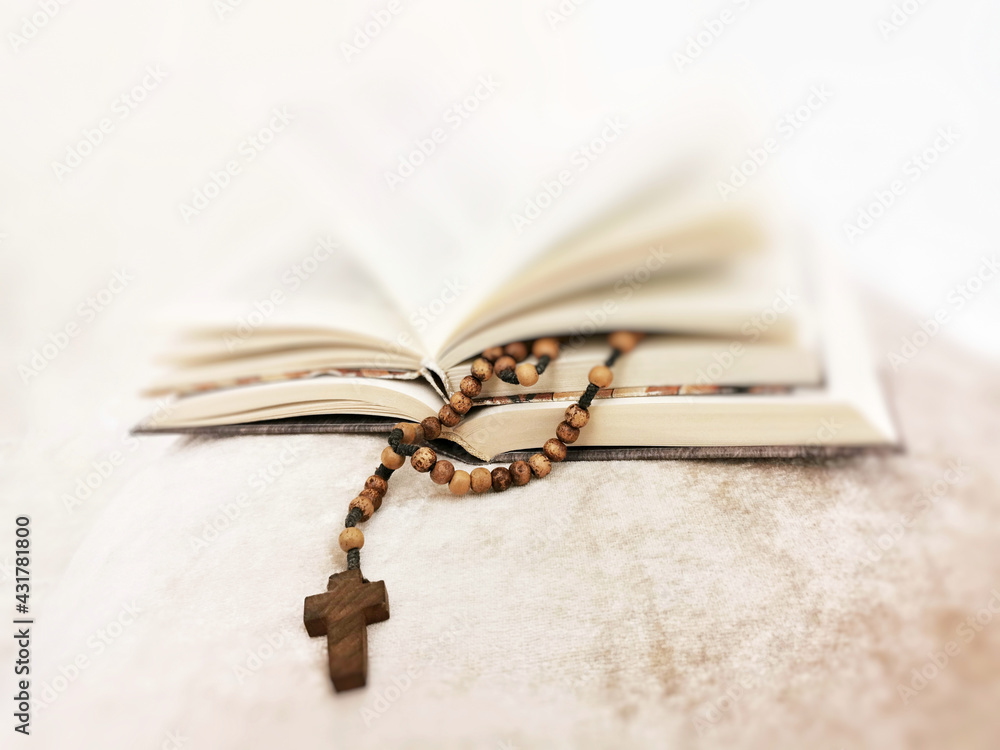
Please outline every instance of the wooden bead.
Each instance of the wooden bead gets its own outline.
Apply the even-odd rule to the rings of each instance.
[[[424,473],[430,471],[434,466],[437,460],[436,454],[434,450],[425,446],[417,449],[411,458],[411,466],[419,472]]]
[[[390,446],[386,446],[383,450],[381,456],[381,463],[391,470],[396,470],[402,467],[405,461],[405,457],[396,453]]]
[[[415,437],[413,443],[419,443],[424,441],[424,435],[423,428],[421,424],[416,424],[414,427]]]
[[[372,501],[373,506],[376,511],[381,507],[382,501],[382,497],[374,489],[365,488],[359,493],[359,497],[365,497]]]
[[[472,407],[472,401],[468,396],[460,392],[456,392],[451,396],[450,403],[451,406],[458,414],[463,415],[467,413]]]
[[[528,387],[535,385],[538,381],[539,377],[534,364],[523,362],[515,367],[515,373],[521,386]]]
[[[506,345],[503,349],[505,354],[513,358],[516,362],[520,362],[527,358],[528,354],[528,346],[523,342],[514,342]]]
[[[592,368],[589,373],[588,378],[590,383],[600,388],[605,388],[609,386],[613,379],[613,374],[609,367],[603,365],[599,365]]]
[[[446,404],[439,409],[438,418],[440,423],[448,427],[455,427],[461,420],[461,415],[453,409],[453,408],[450,404]]]
[[[641,340],[644,334],[627,331],[618,331],[609,335],[608,340],[609,345],[614,349],[624,354],[632,351]]]
[[[384,496],[387,491],[388,487],[387,481],[383,478],[377,475],[371,475],[366,481],[364,486],[366,490],[371,490],[375,491],[380,499]]]
[[[548,458],[544,455],[540,453],[536,453],[530,457],[528,463],[534,476],[538,478],[543,478],[549,474],[551,470],[551,464]]]
[[[588,423],[590,416],[588,410],[576,404],[573,404],[566,409],[564,417],[566,423],[578,429],[583,428]]]
[[[513,484],[516,486],[522,486],[526,484],[530,481],[532,474],[530,466],[526,461],[519,460],[512,463],[509,468]]]
[[[374,505],[371,500],[367,497],[359,495],[350,502],[350,509],[359,508],[362,512],[362,519],[360,520],[366,521],[371,517],[375,510]]]
[[[494,491],[499,492],[504,491],[510,487],[512,483],[512,478],[509,470],[505,467],[497,467],[492,470],[491,475],[492,487]]]
[[[492,485],[492,477],[490,472],[484,468],[480,467],[473,470],[470,475],[470,479],[471,489],[477,493],[482,493],[491,489]]]
[[[395,425],[395,429],[399,429],[403,432],[402,441],[404,443],[414,443],[416,440],[416,430],[417,424],[401,422]]]
[[[339,534],[339,545],[344,552],[354,549],[359,549],[363,547],[364,543],[364,536],[360,529],[353,527],[347,527]]]
[[[438,418],[433,416],[424,419],[421,424],[425,440],[435,440],[441,435],[441,424]]]
[[[482,357],[473,361],[470,371],[472,376],[482,382],[488,381],[492,377],[494,368],[490,361]]]
[[[453,475],[449,485],[449,489],[453,495],[464,495],[470,490],[471,481],[469,473],[463,470],[456,470]]]
[[[482,387],[481,382],[476,378],[470,375],[463,378],[460,384],[460,388],[461,392],[470,398],[475,398],[480,394]]]
[[[452,463],[446,460],[439,460],[430,471],[430,477],[433,482],[440,485],[449,483],[455,473],[455,469]]]
[[[555,360],[558,356],[559,352],[559,341],[555,338],[542,338],[536,340],[532,346],[532,353],[537,359],[547,355],[551,360]]]
[[[550,461],[557,462],[561,462],[566,458],[567,452],[567,446],[556,438],[550,438],[543,446],[543,452]]]
[[[494,370],[497,374],[508,369],[514,369],[517,363],[515,362],[514,358],[508,355],[505,355],[497,359],[494,365]]]
[[[563,422],[558,425],[556,432],[557,438],[564,443],[570,444],[575,442],[579,438],[580,430],[574,427],[565,422]]]
[[[492,362],[504,355],[504,348],[497,346],[485,349],[481,356],[491,362]]]

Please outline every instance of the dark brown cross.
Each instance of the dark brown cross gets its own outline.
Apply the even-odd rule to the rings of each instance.
[[[327,593],[308,596],[304,603],[304,623],[310,636],[326,635],[328,640],[329,671],[335,689],[339,692],[365,686],[367,676],[367,625],[389,619],[389,608],[386,587],[383,581],[371,583],[364,580],[358,568],[329,576]]]

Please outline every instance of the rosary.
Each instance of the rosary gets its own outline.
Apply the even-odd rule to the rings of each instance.
[[[456,469],[448,460],[438,460],[434,449],[417,444],[440,437],[442,426],[455,427],[472,407],[472,400],[494,373],[506,383],[533,386],[552,360],[558,356],[560,344],[554,337],[535,340],[530,349],[538,364],[524,362],[530,352],[526,343],[519,342],[488,349],[471,364],[471,374],[462,378],[460,388],[440,410],[437,417],[428,417],[418,424],[400,422],[391,432],[375,473],[366,480],[364,488],[351,502],[339,543],[347,558],[347,571],[330,575],[326,592],[305,598],[303,619],[309,636],[327,635],[330,677],[337,692],[365,686],[367,675],[367,625],[390,618],[385,582],[368,582],[360,571],[360,551],[366,540],[357,523],[368,520],[381,506],[392,473],[403,466],[406,456],[416,471],[429,474],[434,483],[447,486],[456,497],[468,492],[505,491],[511,486],[525,486],[533,476],[540,479],[550,474],[552,462],[561,462],[567,457],[567,445],[575,442],[590,419],[589,407],[600,389],[610,386],[613,378],[611,368],[619,356],[633,350],[643,335],[619,330],[607,338],[613,352],[604,363],[590,369],[587,388],[577,403],[569,405],[554,437],[545,442],[541,452],[491,471],[481,467],[468,472]]]

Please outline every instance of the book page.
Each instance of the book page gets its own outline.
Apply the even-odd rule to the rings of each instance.
[[[165,322],[182,332],[167,356],[170,361],[182,363],[241,360],[299,348],[362,348],[370,351],[368,365],[417,367],[425,354],[409,322],[401,315],[388,292],[354,255],[354,250],[331,234],[303,242],[274,240],[270,246],[258,245],[259,251],[251,257],[242,256],[217,277],[194,277],[184,296],[165,314]]]

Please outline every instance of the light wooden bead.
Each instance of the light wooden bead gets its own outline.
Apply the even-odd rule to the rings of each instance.
[[[565,422],[578,429],[583,428],[588,423],[590,416],[588,410],[576,404],[573,404],[566,409],[564,416]]]
[[[555,360],[558,356],[560,347],[558,339],[554,338],[542,338],[537,340],[533,343],[532,350],[532,354],[537,358],[544,356],[549,356],[551,360]]]
[[[532,455],[529,459],[528,463],[534,476],[538,478],[543,478],[549,474],[551,470],[551,464],[548,458],[540,453]]]
[[[641,340],[644,334],[627,331],[618,331],[609,335],[608,340],[609,345],[614,349],[624,354],[632,351]]]
[[[550,438],[543,446],[543,452],[550,461],[557,462],[561,462],[566,458],[567,452],[567,446],[556,438]]]
[[[461,392],[457,392],[452,395],[450,400],[450,404],[455,411],[461,415],[465,414],[472,408],[472,401],[468,396]]]
[[[420,473],[424,473],[430,471],[434,466],[437,460],[437,456],[433,449],[425,446],[417,449],[411,458],[411,466]]]
[[[532,474],[530,466],[526,461],[519,460],[512,463],[509,468],[513,484],[516,486],[522,486],[526,484],[530,481]]]
[[[439,409],[438,418],[440,423],[448,427],[455,427],[461,420],[462,415],[455,411],[450,404],[446,404]]]
[[[364,543],[364,536],[360,529],[353,527],[347,527],[339,534],[339,545],[344,552],[354,549],[359,549],[363,547]]]
[[[430,471],[430,477],[433,482],[440,485],[447,484],[450,482],[455,472],[455,468],[451,462],[446,460],[439,460]]]
[[[371,500],[367,497],[359,495],[351,501],[349,508],[352,509],[357,508],[361,510],[362,514],[362,520],[367,521],[375,511],[374,505]]]
[[[482,354],[482,357],[492,362],[504,355],[504,349],[499,346],[487,348]]]
[[[513,342],[505,346],[503,350],[505,354],[513,358],[516,362],[520,362],[527,358],[529,352],[527,345],[523,342]]]
[[[381,456],[381,462],[389,469],[396,470],[402,467],[405,461],[405,457],[396,453],[390,446],[386,446],[383,450]]]
[[[473,361],[470,370],[472,376],[482,382],[488,381],[492,377],[494,368],[490,361],[481,357]]]
[[[368,498],[372,503],[375,511],[381,507],[382,499],[375,490],[366,488],[359,493],[359,497],[363,497]]]
[[[449,489],[453,495],[464,495],[470,490],[471,480],[469,473],[463,470],[456,470],[453,475],[449,485]]]
[[[576,442],[580,434],[580,430],[572,426],[566,422],[563,422],[558,425],[556,432],[557,438],[564,443],[570,444]]]
[[[497,374],[508,369],[514,369],[517,363],[512,356],[505,355],[497,359],[494,365],[494,370]]]
[[[600,388],[605,388],[609,386],[613,379],[613,374],[609,367],[603,365],[599,365],[592,368],[589,373],[588,378],[590,383]]]
[[[366,481],[364,486],[366,490],[372,490],[376,492],[379,498],[383,498],[388,488],[387,480],[377,475],[371,475]]]
[[[414,443],[416,440],[416,425],[412,423],[400,422],[395,425],[395,429],[399,429],[403,432],[402,441],[404,443]]]
[[[441,424],[438,418],[433,416],[424,419],[421,423],[421,425],[425,439],[429,441],[437,439],[441,433]]]
[[[470,375],[463,378],[460,384],[460,388],[461,392],[470,398],[475,398],[480,394],[482,387],[481,381]]]
[[[521,386],[528,387],[535,385],[538,381],[539,377],[534,364],[524,362],[516,366],[515,371],[518,381]]]
[[[482,493],[491,489],[492,485],[492,477],[490,472],[484,468],[480,467],[473,470],[470,475],[470,481],[471,489],[477,493]]]
[[[511,486],[512,482],[512,478],[509,470],[505,467],[497,467],[492,470],[491,475],[492,488],[496,492],[503,492]]]
[[[423,428],[421,424],[416,424],[414,427],[415,437],[413,443],[419,443],[425,441],[424,435]]]

